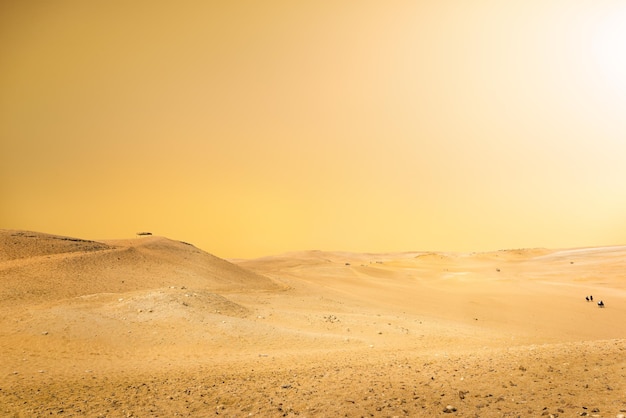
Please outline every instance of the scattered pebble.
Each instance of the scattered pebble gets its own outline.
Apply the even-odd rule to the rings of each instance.
[[[443,412],[445,413],[449,413],[456,412],[457,410],[457,408],[451,405],[447,405],[444,409]]]

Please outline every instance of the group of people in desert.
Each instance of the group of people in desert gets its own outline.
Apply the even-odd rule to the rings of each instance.
[[[602,300],[601,300],[597,303],[599,308],[604,308],[604,305],[605,306]],[[586,296],[586,301],[588,302],[593,301],[593,297],[591,294],[590,296]]]

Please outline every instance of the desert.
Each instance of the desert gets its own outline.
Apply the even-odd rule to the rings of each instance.
[[[626,0],[298,1],[90,1],[0,1],[0,418],[7,417],[325,417],[583,417],[626,418],[626,75]]]
[[[0,230],[0,415],[10,417],[62,416],[125,417],[217,416],[302,417],[502,417],[557,416],[621,417],[626,411],[626,246],[554,249],[520,249],[470,253],[420,251],[376,254],[322,251],[303,251],[252,259],[222,259],[185,242],[158,236],[96,241],[21,230]]]

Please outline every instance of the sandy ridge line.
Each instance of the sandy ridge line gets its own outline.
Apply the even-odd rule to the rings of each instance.
[[[555,250],[551,253],[534,257],[534,260],[539,260],[562,257],[578,254],[592,255],[597,254],[608,254],[613,253],[622,252],[626,251],[626,246],[602,246],[604,247],[580,248],[576,248],[559,250]]]
[[[116,247],[114,248],[110,248],[91,250],[83,250],[60,253],[35,256],[4,261],[0,262],[0,271],[24,267],[36,264],[43,264],[60,260],[68,260],[81,257],[88,254],[103,253],[108,253],[121,252],[127,248],[121,247]]]

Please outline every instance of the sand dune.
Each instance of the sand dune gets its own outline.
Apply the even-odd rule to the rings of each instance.
[[[516,250],[469,254],[425,253],[414,256],[410,253],[373,255],[366,261],[361,255],[353,257],[314,254],[307,262],[299,261],[293,265],[287,264],[292,255],[241,262],[242,265],[270,276],[290,277],[299,281],[303,280],[357,301],[367,301],[367,305],[439,319],[451,320],[458,324],[466,324],[473,329],[496,331],[501,338],[522,338],[526,341],[539,342],[610,338],[626,336],[626,322],[620,319],[626,317],[626,284],[621,273],[626,270],[626,246],[573,250]],[[584,303],[587,295],[594,295],[597,302],[601,299],[611,306],[611,310],[588,309],[596,304]]]
[[[136,239],[97,242],[38,233],[18,231],[0,231],[0,241],[3,250],[0,254],[0,277],[4,285],[0,291],[0,301],[5,304],[55,300],[100,293],[118,293],[173,286],[197,287],[225,292],[239,290],[274,290],[278,286],[270,280],[198,249],[191,245],[161,237],[148,237]]]
[[[109,249],[110,247],[103,243],[75,238],[25,231],[20,231],[0,230],[0,262],[19,259],[32,259],[37,260],[37,257],[49,256],[59,254],[94,251]]]
[[[98,242],[32,232],[2,230],[0,238],[0,415],[5,416],[282,416],[573,416],[614,417],[626,411],[626,281],[626,247],[563,249],[527,249],[465,254],[430,252],[367,254],[341,252],[303,251],[251,260],[223,260],[185,243],[157,236]],[[602,298],[607,305],[603,310],[594,303]],[[594,302],[584,300],[593,294]]]

